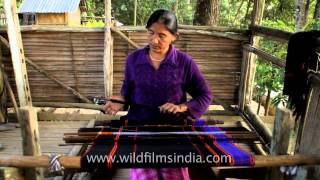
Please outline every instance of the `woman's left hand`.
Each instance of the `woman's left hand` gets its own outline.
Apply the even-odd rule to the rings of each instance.
[[[172,103],[167,103],[163,104],[163,105],[158,108],[160,108],[160,112],[165,113],[170,113],[174,114],[184,112],[186,112],[188,108],[187,107],[185,104],[182,104],[176,105]]]

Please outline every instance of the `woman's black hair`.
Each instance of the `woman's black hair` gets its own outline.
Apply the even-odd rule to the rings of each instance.
[[[164,24],[169,31],[173,34],[176,34],[178,29],[178,26],[177,19],[174,13],[168,10],[163,9],[159,9],[155,11],[154,11],[150,17],[149,18],[147,23],[146,28],[149,28],[152,24],[156,22],[160,22]]]

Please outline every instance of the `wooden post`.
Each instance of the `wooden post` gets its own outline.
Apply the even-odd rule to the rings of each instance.
[[[251,103],[251,101],[253,89],[254,78],[256,69],[256,55],[252,53],[248,52],[245,51],[243,55],[242,70],[241,83],[243,83],[244,84],[240,86],[241,88],[239,91],[239,108],[242,112],[244,110],[244,106]],[[254,6],[252,19],[251,24],[251,26],[260,25],[263,17],[263,13],[265,4],[265,0],[254,0]],[[259,43],[259,37],[254,37],[256,36],[252,35],[250,40],[250,44],[254,47],[257,47]]]
[[[112,96],[113,82],[113,66],[111,55],[111,40],[112,42],[111,33],[111,28],[110,30],[111,22],[111,0],[105,0],[105,21],[104,46],[104,59],[103,57],[104,65],[104,78],[105,92],[105,96],[109,98],[110,97]]]
[[[20,122],[22,138],[23,148],[23,154],[26,155],[37,156],[41,155],[40,142],[39,135],[37,118],[37,114],[36,109],[30,106],[27,106],[20,108],[19,112],[21,117],[21,122]],[[26,178],[29,179],[43,179],[43,173],[41,169],[39,168],[30,168],[26,169]]]
[[[27,72],[24,53],[21,34],[20,30],[19,21],[16,9],[16,0],[4,0],[4,6],[6,14],[7,22],[7,31],[9,39],[10,45],[11,57],[14,70],[15,77],[17,90],[18,92],[20,107],[22,107],[19,111],[21,115],[21,120],[20,122],[24,155],[41,155],[38,127],[37,114],[35,110],[32,106],[32,102],[28,80]],[[26,169],[26,179],[43,179],[43,175],[41,169],[34,169]]]
[[[32,106],[32,102],[29,85],[28,83],[28,79],[25,61],[24,53],[21,36],[18,16],[16,10],[16,1],[4,0],[4,6],[6,14],[7,20],[7,31],[9,39],[10,44],[10,48],[15,77],[17,88],[20,106]]]
[[[320,73],[316,74],[318,75],[313,75],[317,78],[311,79],[308,80],[311,81],[311,89],[309,93],[307,106],[306,115],[304,120],[304,124],[301,125],[303,129],[302,128],[301,138],[297,137],[297,139],[300,141],[296,143],[299,144],[298,148],[296,149],[296,153],[303,154],[311,154],[313,155],[320,154],[320,145],[319,141],[320,133],[319,128],[320,130]],[[296,176],[292,179],[296,180],[301,179],[318,179],[320,176],[320,166],[310,166],[308,167],[299,167]]]
[[[271,143],[271,147],[270,154],[273,155],[286,155],[288,152],[288,150],[290,142],[290,136],[293,130],[294,121],[293,120],[291,113],[291,111],[287,109],[281,109],[277,108],[276,113],[273,129],[273,134]],[[268,179],[277,180],[281,180],[285,177],[283,177],[283,173],[280,172],[279,168],[273,168],[271,169],[270,178]]]

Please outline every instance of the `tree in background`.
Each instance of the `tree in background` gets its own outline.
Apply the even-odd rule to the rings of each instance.
[[[214,26],[218,24],[219,16],[219,12],[220,0],[199,0],[197,1],[196,10],[194,16],[193,24],[196,25],[205,25]]]
[[[315,7],[314,16],[313,18],[316,19],[320,19],[320,0],[317,0],[316,3]]]
[[[299,31],[303,29],[303,28],[307,23],[309,10],[310,0],[297,0],[296,7],[296,30]]]
[[[171,10],[180,12],[177,15],[180,24],[192,24],[194,8],[193,2],[189,0],[158,0],[154,1],[144,0],[137,0],[137,12],[136,21],[137,25],[141,25],[144,26],[151,13],[155,10],[160,8],[165,9]],[[126,25],[134,25],[134,0],[113,0],[112,3],[112,13],[115,18],[121,22]]]

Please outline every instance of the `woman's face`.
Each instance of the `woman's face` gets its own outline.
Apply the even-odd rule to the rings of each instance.
[[[175,34],[174,36],[170,31],[169,32],[163,23],[155,22],[148,28],[148,41],[150,48],[150,50],[156,53],[166,53],[167,49],[168,51],[169,46],[176,38]]]

